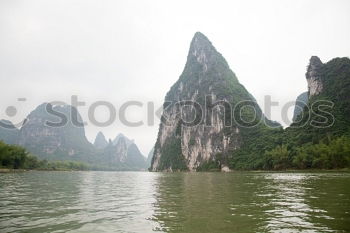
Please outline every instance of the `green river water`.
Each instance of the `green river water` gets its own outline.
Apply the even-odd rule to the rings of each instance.
[[[279,173],[257,172],[207,173],[159,173],[137,172],[48,172],[30,171],[32,172],[0,174],[0,232],[96,232],[196,232],[201,233],[268,232],[350,232],[350,173]]]

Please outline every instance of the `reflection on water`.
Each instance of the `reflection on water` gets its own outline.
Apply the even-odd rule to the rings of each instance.
[[[333,231],[321,222],[316,224],[310,219],[314,214],[321,218],[332,218],[326,215],[327,211],[316,207],[312,207],[307,203],[307,199],[312,198],[318,198],[315,196],[308,196],[307,190],[311,189],[306,186],[310,180],[317,178],[317,176],[301,174],[269,174],[264,177],[268,180],[269,185],[264,186],[262,190],[260,190],[261,195],[265,195],[268,193],[269,206],[273,208],[265,211],[268,217],[266,229],[270,232],[292,232],[296,230],[299,230],[303,232],[329,232]]]
[[[221,232],[350,232],[350,173],[207,173],[158,173],[136,172],[28,172],[12,174],[0,174],[0,232],[191,232]]]

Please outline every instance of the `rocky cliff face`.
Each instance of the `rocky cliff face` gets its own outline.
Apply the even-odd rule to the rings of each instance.
[[[101,132],[99,132],[96,137],[94,143],[95,148],[99,149],[103,149],[107,147],[108,143],[103,133]]]
[[[308,66],[306,75],[307,83],[308,83],[309,97],[311,97],[320,94],[323,89],[323,83],[321,77],[321,70],[324,64],[322,62],[317,56],[312,56],[310,60],[309,66]]]
[[[69,156],[74,158],[75,155],[81,154],[92,148],[92,146],[85,137],[85,131],[83,126],[73,124],[71,116],[74,114],[77,116],[77,120],[80,124],[82,121],[81,117],[75,108],[69,105],[57,106],[53,106],[45,103],[39,106],[27,116],[25,122],[21,128],[19,133],[18,144],[24,147],[30,151],[42,157],[46,157],[52,155]],[[60,122],[64,118],[68,121],[60,126],[49,126],[47,122],[56,123]],[[50,108],[57,113],[61,114],[60,116],[49,113],[46,108],[47,106],[51,106]]]
[[[257,105],[254,98],[248,92],[240,83],[221,54],[217,51],[208,39],[202,34],[197,32],[192,40],[185,67],[178,81],[172,86],[165,99],[164,110],[152,161],[151,171],[156,171],[167,170],[171,171],[178,170],[195,170],[199,167],[208,162],[219,160],[220,165],[222,170],[227,170],[227,156],[239,148],[244,141],[241,132],[243,127],[232,120],[232,116],[233,110],[227,107],[226,103],[230,103],[233,108],[239,102],[243,100],[251,102],[254,106],[258,117],[263,117],[261,110]],[[195,111],[190,107],[184,107],[180,102],[189,101],[198,103],[195,107],[201,106]],[[182,123],[192,121],[201,115],[200,120],[189,126]]]

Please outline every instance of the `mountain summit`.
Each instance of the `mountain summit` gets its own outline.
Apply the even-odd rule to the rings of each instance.
[[[306,77],[308,85],[309,98],[310,97],[320,94],[320,93],[323,89],[323,84],[321,78],[322,72],[322,68],[324,65],[320,59],[320,58],[316,56],[312,56],[310,59],[310,61],[309,65],[307,69]]]
[[[94,146],[98,149],[104,149],[108,144],[108,143],[103,133],[101,132],[99,132],[96,137],[94,142]]]
[[[197,60],[197,62],[203,66],[204,71],[207,71],[209,65],[213,65],[217,59],[216,56],[221,56],[216,50],[215,48],[205,35],[199,32],[197,32],[194,36],[192,40],[188,56],[188,60],[192,62],[191,60]]]
[[[45,103],[40,105],[28,115],[25,122],[20,130],[17,143],[33,153],[43,158],[53,159],[58,157],[64,159],[85,159],[89,155],[93,155],[93,148],[91,144],[87,139],[85,135],[85,130],[83,125],[78,125],[83,122],[80,115],[75,107],[68,105],[52,105],[48,103]],[[63,125],[52,126],[47,125],[50,122],[56,124],[61,122]],[[77,122],[73,123],[73,116],[75,116]],[[47,112],[50,108],[52,113]]]

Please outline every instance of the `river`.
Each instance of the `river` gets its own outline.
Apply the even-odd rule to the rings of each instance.
[[[350,173],[327,172],[323,173],[286,173],[252,172],[212,173],[160,173],[138,172],[55,172],[31,171],[29,172],[0,174],[0,232],[94,232],[183,232],[214,233],[239,232],[350,232]]]

